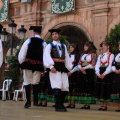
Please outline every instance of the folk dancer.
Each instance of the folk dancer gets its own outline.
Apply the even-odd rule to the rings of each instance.
[[[69,90],[68,74],[67,76],[67,74],[72,67],[72,65],[70,61],[68,52],[67,51],[66,45],[61,43],[59,39],[59,32],[62,30],[58,29],[50,29],[49,31],[51,34],[53,41],[54,42],[52,42],[46,46],[43,58],[44,64],[47,69],[48,67],[50,71],[49,74],[50,80],[52,89],[54,90],[55,98],[55,111],[60,111],[64,112],[67,111],[64,105],[63,106],[65,99],[66,95]]]
[[[38,106],[38,85],[40,81],[41,72],[44,72],[43,61],[43,52],[46,45],[46,41],[45,43],[44,41],[40,36],[42,26],[31,26],[29,30],[33,30],[34,37],[28,38],[24,43],[22,46],[18,56],[18,59],[20,64],[20,68],[23,69],[23,77],[24,81],[23,83],[25,87],[26,96],[26,100],[27,100],[25,104],[24,108],[28,108],[31,107],[31,84],[33,88],[34,104],[32,105],[37,106]]]

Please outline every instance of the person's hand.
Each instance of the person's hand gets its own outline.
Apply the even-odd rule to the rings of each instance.
[[[82,71],[83,74],[87,74],[86,73],[85,69],[84,71]]]
[[[100,75],[96,75],[101,79],[102,79],[102,75],[98,74]]]
[[[102,74],[101,77],[101,79],[104,79],[105,75],[106,74]]]
[[[81,68],[81,72],[84,71],[86,70],[83,68]]]
[[[84,74],[86,74],[86,70],[83,68],[81,68],[81,72]]]
[[[115,70],[116,75],[117,74],[120,74],[120,70]]]
[[[70,72],[68,72],[68,76],[71,76],[72,73]]]
[[[52,69],[51,67],[51,72],[54,73],[58,72],[57,71],[54,67]]]
[[[119,71],[118,74],[120,74],[120,70],[117,71]]]

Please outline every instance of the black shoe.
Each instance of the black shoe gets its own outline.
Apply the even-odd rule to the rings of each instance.
[[[54,105],[51,107],[55,107],[55,103]]]
[[[43,104],[42,103],[42,107],[47,107],[47,103]]]
[[[70,108],[71,106],[72,105],[68,105],[67,107],[66,105],[66,108]]]
[[[75,105],[71,105],[70,108],[75,108]]]
[[[31,103],[27,103],[27,101],[24,106],[24,108],[28,108],[31,107]]]
[[[36,106],[39,106],[37,102],[36,102],[32,105]]]
[[[103,107],[102,110],[102,111],[106,111],[107,109],[107,107]]]
[[[90,109],[90,108],[89,104],[88,106],[85,106],[85,109]]]
[[[39,103],[38,106],[42,106],[42,103]]]
[[[79,109],[85,109],[85,106],[84,106]]]
[[[120,112],[120,109],[118,109],[114,111],[119,112]]]
[[[102,110],[102,107],[101,107],[97,110]]]
[[[68,111],[64,108],[65,109],[60,108],[56,108],[55,111],[60,112],[66,112]]]

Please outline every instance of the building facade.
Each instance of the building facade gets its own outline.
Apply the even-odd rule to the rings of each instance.
[[[96,46],[98,50],[98,54],[100,51],[99,44],[104,40],[106,35],[109,34],[111,28],[114,28],[115,25],[120,23],[120,0],[75,0],[75,9],[74,11],[62,14],[51,14],[51,0],[29,0],[32,2],[22,2],[22,0],[9,0],[8,21],[6,22],[1,23],[4,27],[8,28],[8,24],[11,20],[15,20],[15,23],[17,23],[17,28],[20,28],[21,25],[25,25],[25,27],[28,31],[27,32],[26,37],[30,37],[32,35],[32,31],[29,31],[29,27],[32,25],[41,25],[43,26],[42,35],[41,35],[43,39],[47,40],[50,36],[49,32],[48,34],[48,29],[55,28],[61,28],[62,30],[61,34],[67,36],[67,40],[70,42],[77,42],[81,47],[84,43],[84,42],[88,40],[93,41]]]

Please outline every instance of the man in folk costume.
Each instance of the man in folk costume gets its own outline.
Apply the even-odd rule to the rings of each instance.
[[[32,105],[37,106],[38,106],[38,85],[40,81],[41,72],[45,71],[44,70],[43,63],[43,52],[46,45],[46,41],[45,43],[40,36],[41,32],[41,28],[43,27],[39,26],[31,26],[29,30],[33,30],[34,37],[29,38],[24,42],[23,46],[22,46],[18,56],[18,59],[20,64],[20,68],[23,69],[23,77],[24,81],[23,83],[25,87],[26,95],[26,100],[27,100],[25,104],[24,108],[28,108],[31,107],[31,100],[30,102],[31,96],[31,84],[33,88],[34,104]]]
[[[3,62],[3,53],[2,42],[0,38],[0,57],[1,55],[0,60],[0,68],[2,66]],[[3,27],[0,23],[0,35]]]
[[[52,90],[53,89],[54,91],[56,103],[55,101],[55,111],[59,111],[63,112],[67,111],[64,105],[63,106],[65,98],[66,95],[69,90],[69,86],[68,77],[67,73],[72,69],[72,66],[67,49],[65,45],[60,42],[59,37],[59,32],[62,30],[58,29],[50,29],[49,31],[51,34],[53,41],[46,46],[45,51],[43,57],[44,64],[47,69],[48,67],[50,71],[49,74]]]

